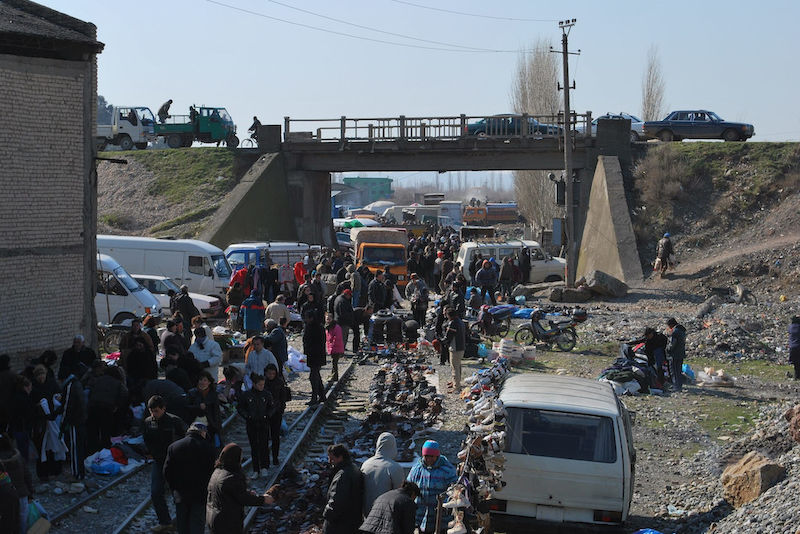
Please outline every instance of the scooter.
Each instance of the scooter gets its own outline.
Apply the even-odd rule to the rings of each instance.
[[[551,346],[554,342],[561,351],[570,351],[575,347],[577,340],[576,325],[585,321],[588,316],[587,311],[575,307],[567,316],[555,321],[549,319],[548,323],[550,328],[546,329],[540,322],[546,316],[540,309],[536,309],[531,315],[529,324],[521,326],[515,334],[514,340],[521,345],[530,345],[538,341]]]
[[[509,333],[511,322],[511,316],[517,308],[512,305],[499,305],[491,307],[487,305],[483,305],[480,310],[476,321],[470,324],[469,330],[473,333],[483,335],[490,338],[495,337],[503,338]]]

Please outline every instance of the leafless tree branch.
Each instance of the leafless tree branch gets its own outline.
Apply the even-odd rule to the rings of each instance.
[[[653,121],[663,119],[665,84],[662,74],[661,66],[658,49],[657,45],[651,45],[647,58],[647,64],[642,84],[642,119],[645,121]]]

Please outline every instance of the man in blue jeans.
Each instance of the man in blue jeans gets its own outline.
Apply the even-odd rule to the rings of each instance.
[[[214,467],[216,455],[213,447],[207,438],[207,425],[195,422],[189,428],[185,436],[169,446],[164,464],[164,476],[173,493],[176,510],[176,526],[179,534],[203,534],[205,529],[207,489]]]
[[[158,525],[151,530],[155,532],[164,532],[172,529],[172,523],[165,496],[165,482],[163,470],[168,448],[171,444],[185,435],[186,429],[185,425],[181,418],[166,412],[166,403],[160,395],[154,395],[148,401],[148,409],[151,416],[145,419],[143,436],[147,448],[154,460],[151,473],[151,497],[158,520]]]

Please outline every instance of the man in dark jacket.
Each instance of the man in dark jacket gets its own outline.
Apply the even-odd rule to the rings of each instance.
[[[304,307],[303,314],[304,325],[303,336],[303,351],[307,358],[307,364],[310,369],[309,378],[312,391],[312,396],[308,404],[313,405],[322,402],[326,402],[326,397],[325,388],[321,378],[320,371],[322,366],[326,364],[326,336],[325,331],[322,325],[314,311]],[[306,305],[311,304],[310,300]]]
[[[377,498],[364,522],[360,528],[361,532],[373,534],[412,534],[415,528],[416,508],[415,500],[420,494],[419,488],[415,483],[405,480],[400,488],[388,491]]]
[[[323,511],[323,534],[356,534],[361,523],[362,519],[363,485],[362,474],[358,467],[354,464],[349,451],[343,443],[328,446],[328,458],[334,469],[327,495],[327,502]]]
[[[274,319],[267,319],[265,325],[267,334],[265,338],[271,345],[271,351],[275,357],[279,364],[278,369],[279,374],[283,377],[283,368],[288,360],[288,343],[285,331],[285,324],[279,325]],[[285,322],[285,318],[280,319]]]
[[[378,310],[383,309],[386,301],[386,290],[384,273],[382,271],[378,271],[374,279],[369,283],[367,295],[368,297],[368,304],[373,307],[373,309]]]
[[[58,374],[58,379],[62,381],[67,378],[70,374],[74,374],[80,378],[91,368],[93,362],[97,360],[98,358],[94,350],[85,346],[84,335],[78,334],[74,337],[72,346],[63,352]]]
[[[491,304],[496,305],[494,293],[497,282],[497,274],[491,264],[488,260],[484,260],[480,269],[476,272],[475,279],[475,283],[481,290],[481,297],[485,298],[486,293],[488,292]]]
[[[184,337],[177,332],[177,323],[171,319],[166,321],[166,329],[161,336],[161,345],[164,352],[167,353],[170,348],[174,348],[177,353],[182,354],[186,353],[190,345]]]
[[[354,353],[358,351],[360,346],[361,334],[360,329],[363,325],[364,335],[368,335],[370,321],[373,311],[372,306],[368,305],[367,306],[354,308],[353,313],[354,320],[353,325],[353,339],[352,348]]]
[[[457,311],[451,307],[446,308],[446,314],[449,320],[446,330],[444,339],[441,345],[441,351],[444,352],[449,350],[453,376],[453,380],[447,386],[458,391],[461,387],[461,361],[464,354],[466,341],[466,326],[459,316]]]
[[[76,375],[70,374],[64,384],[62,395],[63,417],[61,426],[69,451],[69,458],[72,475],[77,480],[84,480],[85,474],[84,459],[86,458],[87,412],[86,398],[82,384]]]
[[[207,487],[214,468],[215,454],[213,447],[207,439],[207,426],[199,423],[193,423],[187,432],[186,436],[173,443],[168,447],[164,465],[164,477],[172,490],[176,509],[176,526],[179,534],[203,534],[205,526]]]
[[[673,389],[676,391],[681,391],[683,381],[682,368],[685,357],[685,353],[686,331],[684,326],[678,323],[675,318],[670,318],[666,322],[670,336],[666,351],[667,355],[671,358],[671,371],[673,382]]]
[[[151,416],[145,419],[143,438],[150,454],[155,461],[151,471],[151,498],[159,523],[152,531],[157,532],[164,532],[171,529],[171,519],[165,496],[165,482],[163,470],[169,446],[185,434],[185,425],[179,417],[166,411],[166,404],[162,396],[154,395],[146,403]]]
[[[191,334],[192,330],[191,325],[191,320],[196,316],[200,315],[200,313],[189,294],[189,289],[187,285],[182,285],[180,289],[182,291],[177,296],[175,304],[183,319],[184,331],[184,337],[191,341]]]
[[[352,301],[352,290],[346,289],[334,300],[334,320],[340,325],[342,332],[343,344],[346,349],[349,336],[355,322]]]

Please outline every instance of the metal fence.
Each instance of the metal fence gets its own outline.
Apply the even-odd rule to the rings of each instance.
[[[284,118],[284,141],[291,143],[313,142],[318,143],[340,143],[344,141],[382,142],[403,140],[407,141],[456,140],[468,137],[505,139],[512,138],[552,138],[563,137],[563,114],[536,116],[525,114],[513,115],[470,116],[462,114],[458,116],[440,117],[410,117],[404,116],[384,118],[355,118],[343,116],[338,119],[300,119]],[[571,113],[569,125],[574,137],[590,136],[591,112],[583,114]]]

